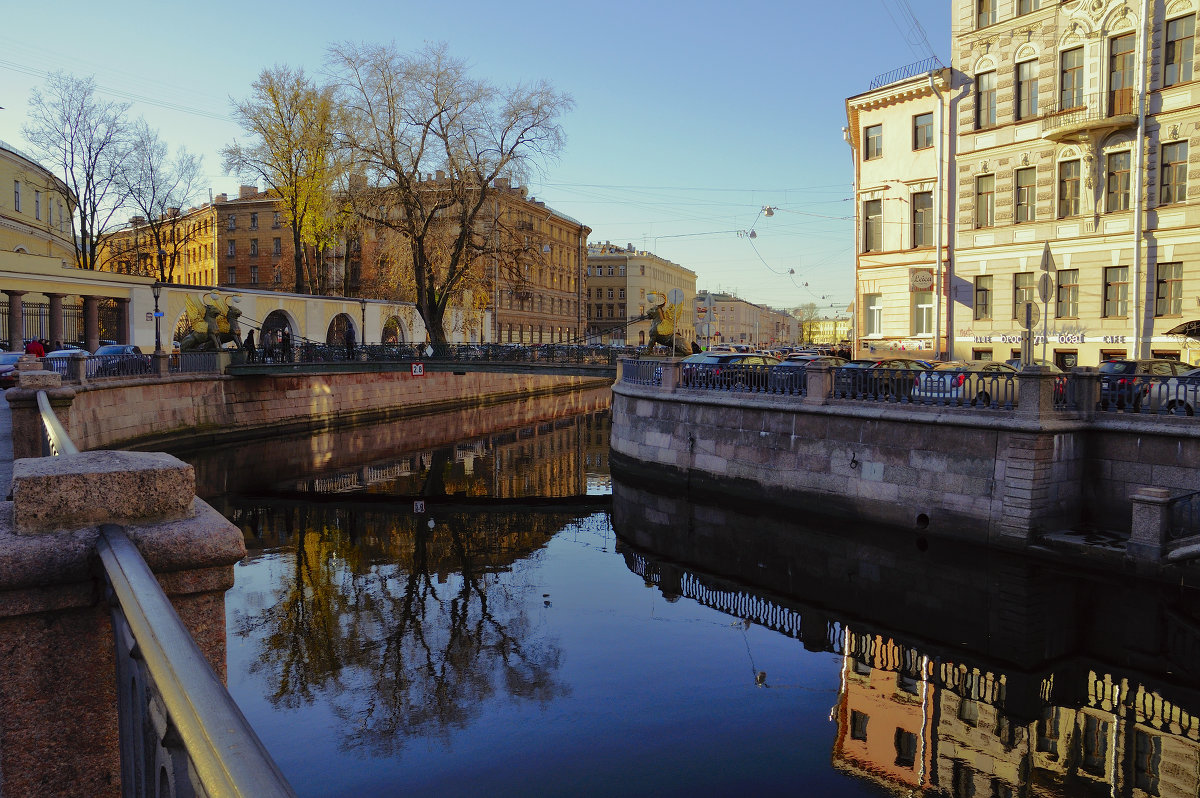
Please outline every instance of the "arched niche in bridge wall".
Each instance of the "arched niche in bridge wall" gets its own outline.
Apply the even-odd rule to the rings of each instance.
[[[407,342],[407,338],[404,324],[400,317],[395,315],[390,315],[383,325],[381,342],[384,344],[399,344]]]
[[[287,331],[292,341],[298,343],[297,332],[300,328],[298,321],[289,313],[282,309],[276,309],[267,314],[263,320],[259,334],[259,341],[269,340],[267,336],[277,336],[282,337],[283,332]]]
[[[332,346],[343,345],[346,341],[346,330],[353,330],[356,342],[361,342],[361,332],[354,320],[348,313],[339,313],[333,317],[327,329],[326,344]]]

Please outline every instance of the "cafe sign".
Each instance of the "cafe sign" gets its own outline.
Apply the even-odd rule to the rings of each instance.
[[[929,292],[933,290],[934,282],[934,274],[932,269],[910,269],[910,293]]]

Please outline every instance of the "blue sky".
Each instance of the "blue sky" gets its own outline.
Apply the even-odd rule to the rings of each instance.
[[[567,2],[339,2],[160,4],[148,15],[143,2],[63,0],[50,18],[44,5],[20,4],[6,10],[0,51],[0,139],[21,148],[29,93],[52,69],[93,76],[102,89],[121,93],[170,142],[203,155],[213,193],[234,192],[239,181],[221,170],[218,150],[240,133],[229,117],[230,97],[244,97],[260,69],[278,62],[320,73],[328,43],[341,40],[394,42],[402,51],[443,40],[481,76],[501,85],[546,78],[577,103],[563,121],[568,140],[563,154],[530,183],[531,194],[593,228],[591,238],[650,250],[697,272],[699,288],[734,291],[747,300],[787,308],[813,301],[829,313],[844,309],[853,295],[852,162],[842,135],[845,98],[866,91],[872,76],[924,59],[929,51],[908,22],[908,12],[920,23],[934,54],[948,64],[950,9],[945,0],[853,0],[849,2],[663,3],[652,0],[585,5]],[[771,217],[759,217],[767,205],[780,209]]]

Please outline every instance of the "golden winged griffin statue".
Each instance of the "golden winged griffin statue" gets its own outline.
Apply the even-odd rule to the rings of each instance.
[[[180,342],[180,351],[213,351],[222,349],[226,343],[233,342],[239,348],[243,345],[238,320],[242,312],[236,307],[237,297],[227,299],[211,291],[197,299],[185,294],[186,312],[185,333]]]
[[[656,291],[647,292],[647,299],[652,305],[644,316],[652,322],[646,351],[652,350],[655,344],[661,344],[672,350],[674,354],[688,355],[691,351],[687,342],[675,335],[677,325],[683,309],[683,303],[670,304],[666,295]]]

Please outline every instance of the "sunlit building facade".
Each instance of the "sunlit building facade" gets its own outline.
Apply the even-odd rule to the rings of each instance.
[[[643,346],[648,345],[651,322],[638,320],[656,303],[648,295],[656,293],[667,297],[674,288],[683,292],[681,314],[675,329],[680,340],[686,343],[696,339],[694,304],[696,293],[696,275],[693,271],[649,252],[635,249],[631,244],[623,247],[605,243],[588,245],[585,294],[587,317],[587,339],[589,343]]]

